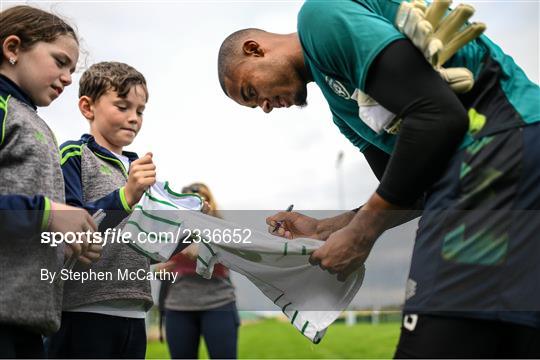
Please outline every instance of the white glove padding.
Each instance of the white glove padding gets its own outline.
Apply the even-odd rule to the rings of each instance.
[[[435,0],[427,9],[424,0],[414,0],[410,2],[403,1],[398,10],[395,21],[397,28],[411,40],[416,47],[420,49],[426,58],[455,92],[460,93],[469,91],[474,85],[473,75],[467,68],[455,68],[451,70],[442,68],[442,65],[462,47],[482,34],[486,27],[483,23],[475,23],[464,27],[467,21],[474,13],[474,9],[471,5],[459,4],[448,16],[444,16],[452,0]]]
[[[391,134],[396,134],[399,130],[399,126],[401,122],[401,119],[397,119],[396,115],[391,112],[378,103],[372,98],[358,89],[357,88],[350,98],[357,101],[359,108],[359,116],[362,120],[365,123],[375,132],[379,134],[383,132],[383,130]]]

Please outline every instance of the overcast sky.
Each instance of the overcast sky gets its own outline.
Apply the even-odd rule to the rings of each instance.
[[[342,136],[333,124],[329,110],[318,88],[312,83],[308,88],[308,106],[303,109],[277,109],[266,115],[261,110],[240,107],[224,96],[217,80],[216,61],[218,49],[223,39],[231,32],[246,27],[259,27],[270,31],[286,33],[296,31],[296,15],[303,1],[252,1],[96,1],[24,2],[61,14],[77,26],[88,63],[114,60],[128,63],[143,73],[149,83],[150,98],[145,115],[142,131],[130,149],[142,155],[147,151],[153,151],[160,179],[169,181],[178,189],[192,181],[205,181],[214,192],[221,207],[225,209],[282,209],[293,203],[299,209],[335,209],[339,207],[337,184],[336,158],[339,151],[345,151],[343,165],[346,199],[344,208],[353,208],[365,201],[377,184],[361,154]],[[478,2],[468,1],[478,9],[474,20],[488,23],[487,34],[521,65],[530,78],[539,83],[539,2],[501,1]],[[77,109],[77,96],[80,73],[76,73],[73,83],[56,102],[39,112],[55,131],[60,142],[77,138],[88,129],[88,125]],[[0,1],[2,9],[22,2]]]

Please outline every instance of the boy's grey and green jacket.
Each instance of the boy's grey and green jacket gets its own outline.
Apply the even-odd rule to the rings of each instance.
[[[51,334],[59,328],[62,293],[61,284],[41,280],[41,271],[59,271],[63,262],[63,246],[53,247],[40,243],[40,233],[48,227],[51,201],[64,203],[64,186],[57,143],[51,130],[37,114],[35,105],[18,86],[0,74],[0,209],[2,213],[0,217],[0,324],[9,324],[22,327],[44,334]]]
[[[66,201],[69,205],[85,208],[92,214],[99,209],[105,210],[106,216],[100,226],[101,231],[118,226],[129,214],[131,210],[124,197],[124,186],[127,182],[128,172],[120,161],[108,150],[98,144],[91,135],[84,134],[78,141],[69,141],[61,145],[61,165],[65,183]],[[101,258],[89,267],[94,272],[112,272],[112,280],[100,281],[90,281],[83,283],[79,281],[65,281],[63,310],[67,310],[86,305],[105,301],[123,299],[144,301],[148,310],[152,304],[150,281],[134,281],[117,279],[118,270],[136,271],[140,269],[149,270],[149,260],[137,253],[125,244],[107,242],[103,249]],[[137,154],[130,152],[122,152],[131,162],[137,159]],[[74,271],[84,271],[89,268],[84,269],[75,267]]]

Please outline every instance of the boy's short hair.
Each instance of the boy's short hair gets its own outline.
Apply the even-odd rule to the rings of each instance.
[[[143,87],[147,102],[149,97],[146,81],[143,75],[133,67],[124,63],[116,62],[99,62],[89,67],[83,74],[79,83],[79,97],[86,96],[90,97],[94,102],[109,90],[115,91],[120,98],[125,98],[133,86],[140,85]]]

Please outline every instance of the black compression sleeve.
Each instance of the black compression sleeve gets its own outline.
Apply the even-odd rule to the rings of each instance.
[[[398,40],[387,46],[371,65],[366,84],[366,92],[383,106],[403,119],[394,150],[391,156],[377,191],[380,196],[391,203],[401,206],[410,206],[441,176],[451,157],[456,150],[468,128],[468,120],[467,113],[457,97],[448,86],[430,66],[419,51],[407,40]]]
[[[373,145],[369,145],[363,152],[363,154],[367,161],[374,174],[380,182],[383,176],[387,165],[390,158],[390,155]]]

